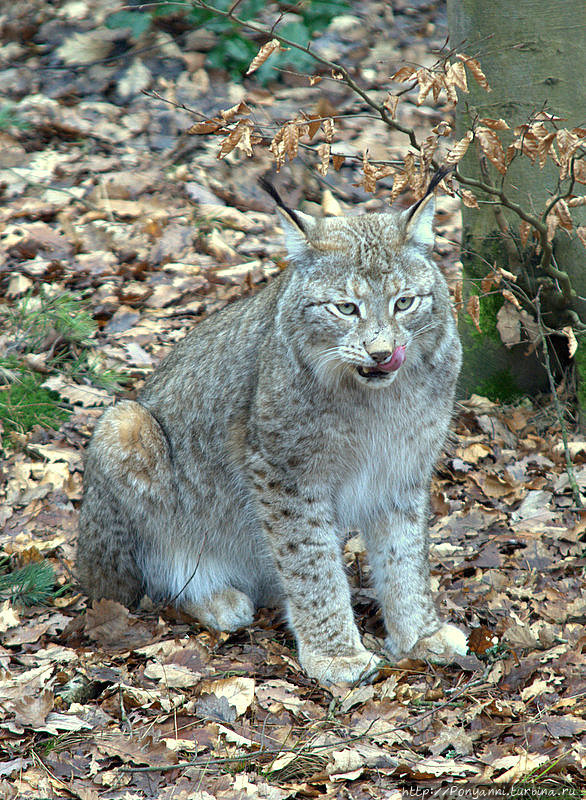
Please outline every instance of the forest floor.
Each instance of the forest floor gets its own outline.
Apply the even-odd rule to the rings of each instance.
[[[324,116],[350,110],[356,99],[336,81],[323,80],[319,90],[286,71],[278,84],[239,83],[206,63],[206,31],[183,28],[180,19],[141,31],[103,26],[114,5],[110,0],[79,0],[63,4],[17,0],[0,12],[0,315],[0,405],[3,427],[0,544],[4,574],[33,563],[53,565],[58,591],[41,605],[20,605],[0,580],[0,796],[5,799],[74,797],[83,800],[159,800],[334,797],[347,799],[425,797],[481,786],[537,796],[576,797],[586,785],[584,532],[586,517],[576,512],[565,468],[559,425],[547,399],[504,406],[475,395],[458,403],[452,435],[433,481],[431,528],[432,582],[442,614],[471,633],[469,655],[446,667],[407,659],[385,667],[371,686],[325,687],[306,677],[298,664],[293,640],[278,610],[260,609],[253,627],[230,635],[213,633],[167,607],[129,611],[111,600],[89,605],[74,581],[74,556],[85,447],[102,410],[120,396],[132,397],[161,357],[197,322],[243,294],[255,292],[286,265],[273,203],[255,183],[270,167],[269,157],[234,153],[220,162],[214,138],[184,135],[191,124],[245,100],[268,125],[304,107]],[[339,17],[317,41],[323,52],[353,69],[369,85],[381,85],[405,62],[430,63],[446,38],[445,9],[441,3],[364,0]],[[351,158],[334,177],[317,178],[302,153],[277,179],[290,206],[308,198],[305,211],[384,208],[384,180],[374,198],[357,186],[358,168]],[[359,627],[369,646],[380,648],[384,633],[371,590],[362,540],[354,534],[344,547]],[[340,125],[343,153],[391,158],[406,144],[375,121],[348,118]],[[453,287],[458,278],[459,202],[443,195],[439,200],[436,256]],[[403,104],[403,121],[421,131],[447,117],[442,106]],[[586,444],[569,433],[579,489],[586,492]],[[29,404],[37,416],[26,431],[19,421]],[[14,393],[15,384],[38,393],[36,407],[30,395]]]

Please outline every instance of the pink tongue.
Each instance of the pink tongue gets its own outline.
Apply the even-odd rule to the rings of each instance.
[[[394,351],[388,361],[378,364],[376,369],[388,372],[399,370],[405,359],[405,346],[398,346]]]

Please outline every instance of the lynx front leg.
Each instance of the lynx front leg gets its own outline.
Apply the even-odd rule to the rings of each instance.
[[[282,586],[289,621],[297,641],[300,663],[308,674],[324,683],[353,682],[364,677],[375,668],[378,658],[364,648],[354,621],[348,583],[344,570],[338,538],[334,527],[331,506],[314,490],[285,487],[278,479],[271,479],[264,468],[257,467],[253,474],[264,529]]]
[[[455,626],[441,623],[431,595],[429,570],[429,542],[426,522],[427,498],[422,490],[401,508],[396,507],[385,516],[374,523],[365,531],[376,590],[380,601],[388,636],[385,644],[391,655],[398,656],[409,653],[418,657],[428,657],[432,660],[450,661],[456,654],[467,653],[466,636]]]

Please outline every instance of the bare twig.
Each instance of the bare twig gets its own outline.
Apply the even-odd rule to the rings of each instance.
[[[125,767],[120,769],[121,772],[148,772],[167,771],[182,768],[205,766],[211,764],[217,764],[259,760],[260,759],[274,760],[275,752],[260,749],[254,752],[225,757],[208,758],[200,761],[196,759],[171,765],[162,765],[146,767]],[[385,736],[408,727],[412,727],[446,707],[450,705],[461,696],[469,692],[471,688],[481,685],[485,688],[484,677],[470,681],[460,688],[455,690],[450,698],[438,704],[420,716],[385,730],[376,730],[376,737]],[[326,751],[338,748],[343,744],[347,745],[368,738],[371,729],[375,721],[374,719],[364,732],[350,736],[342,742],[311,745],[304,744],[298,747],[280,749],[279,755],[290,753],[296,755],[308,755],[316,751]]]
[[[314,50],[308,46],[298,44],[274,31],[269,31],[261,25],[243,19],[228,11],[221,10],[203,0],[194,0],[194,5],[205,9],[217,15],[230,19],[238,25],[267,37],[275,38],[283,45],[303,52],[311,57],[317,62],[330,69],[342,81],[371,108],[375,110],[388,127],[403,133],[408,136],[410,143],[417,151],[421,150],[413,129],[403,125],[392,119],[384,104],[376,102],[352,77],[346,68],[339,64],[321,56]]]
[[[177,599],[183,592],[189,584],[193,579],[199,567],[202,556],[205,546],[207,538],[207,529],[204,534],[204,535],[199,553],[193,570],[189,578],[179,590],[166,604],[170,606],[174,604]]]
[[[571,167],[571,182],[567,191],[552,198],[541,217],[531,213],[510,198],[505,190],[504,179],[497,184],[491,180],[487,168],[483,172],[481,180],[462,173],[457,166],[454,170],[454,177],[460,184],[480,191],[491,197],[502,207],[511,211],[535,230],[539,236],[540,255],[539,270],[555,281],[567,309],[573,305],[577,296],[568,273],[552,263],[553,253],[552,243],[548,240],[547,216],[559,201],[570,194],[574,184],[573,161]],[[407,136],[410,146],[420,154],[422,148],[413,129],[393,119],[388,109],[357,82],[344,66],[320,55],[309,45],[302,45],[283,36],[275,30],[278,20],[270,30],[262,25],[239,17],[234,12],[238,5],[238,0],[227,10],[219,9],[206,0],[194,0],[193,5],[230,20],[239,26],[269,39],[275,37],[283,47],[295,49],[308,55],[317,63],[329,68],[333,78],[346,84],[348,88],[390,128]],[[496,221],[503,233],[509,256],[520,266],[520,252],[513,250],[510,239],[511,234],[504,222],[504,218],[501,214]],[[575,310],[571,311],[579,330],[584,329],[585,325]],[[432,158],[428,165],[437,170],[441,165]],[[414,87],[414,83],[400,92],[402,94]],[[259,126],[259,135],[266,137]],[[310,145],[298,144],[312,150]],[[387,162],[375,162],[383,166]]]

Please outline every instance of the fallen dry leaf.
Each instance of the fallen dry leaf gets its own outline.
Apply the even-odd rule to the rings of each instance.
[[[137,618],[131,615],[125,607],[112,600],[102,599],[94,602],[86,612],[84,632],[102,648],[113,651],[128,650],[142,646],[152,640],[153,636],[148,627]]]
[[[219,698],[225,698],[227,702],[235,708],[238,716],[241,716],[250,706],[254,700],[255,688],[255,682],[252,678],[234,677],[212,681],[203,681],[200,685],[201,694],[207,693],[212,694]]]
[[[0,606],[0,633],[4,633],[10,629],[20,625],[20,620],[17,614],[12,607],[10,600],[7,599],[2,602]]]
[[[53,709],[54,699],[53,692],[49,689],[43,689],[40,694],[34,697],[24,697],[12,703],[11,710],[14,712],[16,721],[23,726],[32,728],[37,730],[44,724],[49,712]]]
[[[201,678],[200,674],[194,672],[188,668],[180,666],[176,664],[163,664],[156,662],[150,662],[144,670],[145,677],[161,682],[162,684],[171,688],[186,688],[196,686]]]
[[[251,74],[244,86],[205,61],[220,39],[208,26],[190,27],[183,12],[162,16],[98,6],[83,2],[4,4],[0,13],[3,42],[0,77],[6,101],[0,133],[0,247],[4,272],[0,284],[0,312],[10,317],[31,297],[81,296],[98,328],[86,344],[58,341],[53,331],[21,359],[34,380],[51,381],[70,417],[59,428],[4,435],[0,469],[0,542],[6,571],[45,559],[54,570],[60,594],[43,606],[0,605],[2,737],[10,752],[0,764],[0,797],[43,797],[68,791],[84,800],[118,796],[141,800],[286,800],[291,797],[345,797],[400,800],[401,788],[464,790],[474,782],[528,785],[540,775],[557,790],[586,781],[582,685],[585,606],[582,563],[585,522],[575,513],[555,416],[543,401],[506,405],[481,397],[462,398],[432,486],[431,581],[441,612],[453,623],[471,629],[471,655],[447,667],[412,661],[387,664],[370,687],[322,687],[305,678],[280,610],[262,609],[251,627],[228,635],[207,630],[175,610],[145,605],[135,614],[115,604],[91,608],[75,583],[75,553],[84,450],[103,408],[120,396],[136,397],[145,378],[189,328],[243,295],[256,292],[286,268],[282,235],[270,201],[255,184],[268,167],[258,130],[282,164],[295,154],[329,169],[327,185],[307,183],[294,160],[276,181],[285,203],[321,215],[361,212],[358,183],[368,189],[371,209],[382,211],[401,193],[412,189],[414,200],[425,191],[429,158],[455,165],[481,151],[471,132],[455,135],[444,111],[448,101],[474,78],[487,86],[481,64],[462,54],[432,68],[428,53],[439,52],[448,36],[442,4],[393,5],[394,35],[380,38],[380,18],[361,3],[335,18],[314,46],[379,91],[386,113],[414,130],[421,147],[421,165],[394,136],[381,136],[384,124],[351,114],[340,71],[298,78],[294,61],[262,88]],[[503,156],[540,167],[555,154],[562,172],[582,186],[586,169],[577,154],[584,134],[539,111],[527,129],[508,134],[505,119],[479,117],[489,174],[502,165],[501,135],[518,141]],[[357,625],[366,646],[379,650],[385,641],[363,538],[354,532],[344,549]],[[461,241],[460,199],[458,182],[448,178],[439,186],[436,259],[460,305],[461,265],[452,242]],[[539,346],[539,331],[530,314],[517,308],[516,273],[491,264],[479,292],[502,292],[506,300],[497,322],[522,353]],[[550,229],[586,242],[581,197],[568,197],[548,219]],[[586,445],[571,429],[569,447],[579,487],[586,491]],[[122,392],[94,387],[95,374],[116,371],[128,380]],[[537,245],[535,228],[509,219],[524,248]],[[20,352],[6,324],[0,331],[0,351]],[[482,197],[466,186],[460,198],[471,215]],[[388,64],[401,61],[400,86],[388,87]],[[559,341],[569,358],[575,343],[568,328]],[[483,295],[470,303],[473,316],[484,306]],[[68,371],[81,356],[82,373]],[[95,373],[83,372],[85,355]],[[160,99],[140,93],[154,87]]]

